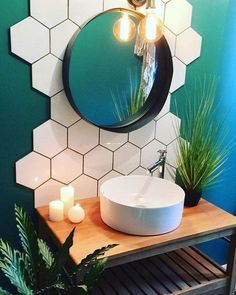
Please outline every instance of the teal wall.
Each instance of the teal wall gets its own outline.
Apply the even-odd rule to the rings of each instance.
[[[9,27],[23,19],[28,15],[28,0],[2,0],[0,12],[0,110],[0,131],[1,136],[0,151],[0,235],[14,242],[16,238],[16,233],[13,212],[14,202],[22,205],[28,210],[33,210],[33,191],[15,184],[15,162],[32,150],[32,130],[49,118],[49,99],[35,91],[31,87],[30,66],[10,54],[9,43]],[[236,110],[235,97],[236,89],[235,76],[236,62],[234,53],[236,49],[236,25],[236,5],[235,0],[188,0],[194,5],[193,16],[193,26],[203,37],[202,57],[188,67],[186,83],[191,85],[195,76],[200,76],[206,74],[216,74],[220,77],[221,85],[219,92],[222,98],[222,108],[227,115],[226,122],[230,131],[229,140],[234,135],[236,123]],[[206,197],[213,202],[231,212],[236,214],[236,192],[235,181],[236,153],[233,152],[221,185],[215,189],[205,192]],[[211,243],[202,247],[209,252],[217,250],[217,257],[223,263],[225,259],[224,250],[226,244],[219,242],[220,244]],[[183,88],[174,95],[180,104],[183,97]],[[3,280],[0,276],[1,285]]]
[[[38,93],[31,88],[31,77],[30,66],[10,54],[9,27],[13,25],[28,16],[28,0],[1,0],[0,15],[0,112],[0,237],[4,237],[14,242],[16,241],[16,232],[13,212],[15,203],[22,205],[28,210],[33,210],[33,192],[29,189],[20,186],[15,183],[15,162],[27,154],[32,150],[32,129],[44,122],[49,116],[49,99]],[[3,285],[3,279],[0,275],[0,285]]]
[[[226,23],[227,30],[225,31],[223,43],[222,54],[218,70],[221,82],[219,91],[220,103],[224,119],[224,123],[228,130],[228,135],[227,137],[228,141],[236,142],[236,74],[235,76],[236,63],[236,4],[235,0],[230,0]],[[227,163],[224,168],[224,173],[222,176],[222,183],[217,187],[207,191],[206,193],[208,200],[213,202],[236,216],[236,183],[235,179],[236,157],[236,150],[234,149],[231,154]],[[222,240],[217,242],[212,242],[202,246],[202,250],[206,250],[209,254],[213,253],[221,263],[225,263],[225,251],[228,247]]]
[[[236,86],[236,77],[235,73],[236,65],[236,4],[235,0],[219,0],[215,1],[209,0],[188,0],[194,6],[192,27],[201,34],[203,38],[202,51],[201,57],[189,66],[188,65],[186,83],[187,87],[194,85],[196,78],[200,78],[205,76],[209,77],[213,75],[217,77],[219,81],[219,85],[217,95],[221,111],[219,115],[228,131],[227,142],[236,142]],[[226,164],[223,168],[223,173],[221,177],[221,183],[213,188],[209,189],[204,192],[204,197],[210,201],[233,214],[236,214],[236,184],[235,179],[236,157],[236,151],[233,150]],[[205,251],[223,265],[226,261],[226,255],[227,243],[221,240],[210,242],[200,246],[201,250]],[[185,91],[185,86],[172,96],[176,99],[178,104],[184,104]]]

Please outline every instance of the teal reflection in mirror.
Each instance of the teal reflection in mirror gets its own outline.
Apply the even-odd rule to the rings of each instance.
[[[74,35],[68,46],[65,57],[64,64],[63,78],[67,95],[74,108],[83,118],[92,123],[103,128],[112,129],[118,129],[133,124],[147,114],[150,108],[154,106],[153,95],[157,92],[153,88],[159,74],[159,70],[158,53],[162,54],[155,44],[146,45],[136,36],[128,42],[120,42],[115,36],[113,32],[114,25],[120,18],[123,12],[112,10],[99,15],[94,18],[85,25],[82,30]],[[132,12],[130,17],[137,27],[140,20],[140,15]],[[166,98],[167,94],[165,94],[159,103],[161,106]],[[126,13],[130,11],[124,10]]]

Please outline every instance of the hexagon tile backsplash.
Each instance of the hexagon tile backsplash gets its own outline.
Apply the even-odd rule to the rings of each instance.
[[[30,16],[11,27],[11,51],[32,65],[32,86],[43,93],[50,97],[51,109],[51,119],[33,130],[33,151],[16,162],[16,182],[34,190],[36,207],[46,204],[50,201],[58,198],[60,188],[66,184],[74,185],[77,198],[84,198],[98,195],[99,187],[105,180],[119,175],[136,174],[145,174],[147,166],[157,159],[157,150],[162,149],[167,149],[167,166],[165,178],[170,179],[175,169],[175,154],[176,138],[173,125],[180,124],[180,119],[170,112],[171,94],[185,84],[186,66],[200,56],[202,37],[191,28],[192,6],[185,0],[156,0],[159,8],[160,14],[165,26],[164,33],[170,47],[173,57],[174,73],[169,95],[161,112],[155,119],[145,126],[135,131],[124,134],[109,132],[98,128],[86,122],[77,115],[70,105],[65,95],[62,79],[62,65],[64,53],[69,40],[75,31],[88,19],[105,10],[116,7],[130,8],[126,0],[36,0],[30,0]]]

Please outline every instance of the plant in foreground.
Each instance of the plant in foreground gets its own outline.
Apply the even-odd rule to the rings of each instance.
[[[69,250],[73,243],[73,237],[75,229],[73,229],[56,255],[50,249],[43,239],[38,238],[31,220],[27,213],[20,207],[15,205],[15,214],[17,227],[22,247],[22,251],[12,248],[7,241],[0,239],[0,269],[16,289],[19,294],[29,295],[44,294],[87,294],[104,269],[107,259],[99,257],[105,254],[106,251],[116,246],[116,244],[109,245],[100,249],[96,250],[81,261],[81,263],[72,267],[69,272],[64,268],[69,258]],[[0,295],[12,295],[9,292],[4,290],[0,286]]]

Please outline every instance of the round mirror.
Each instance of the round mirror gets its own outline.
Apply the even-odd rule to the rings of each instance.
[[[158,114],[163,106],[167,97],[173,73],[172,58],[168,45],[164,37],[159,40],[157,44],[144,43],[138,35],[137,30],[138,25],[143,16],[135,12],[124,9],[113,9],[97,16],[88,22],[82,29],[75,34],[69,43],[66,52],[63,67],[63,77],[66,94],[75,110],[86,120],[102,128],[119,132],[127,132],[138,128],[144,125]],[[122,28],[121,18],[125,15],[132,26],[132,33],[128,36],[124,33],[120,38],[117,33]]]

